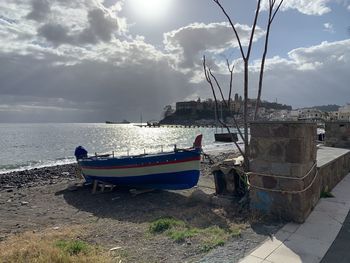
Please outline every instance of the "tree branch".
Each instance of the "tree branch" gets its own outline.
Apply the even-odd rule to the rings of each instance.
[[[258,0],[253,24],[250,38],[249,42],[248,49],[246,56],[246,58],[248,61],[250,56],[252,45],[253,40],[256,26],[257,25],[257,21],[259,14],[261,2],[261,0]]]
[[[228,20],[230,24],[232,29],[233,29],[235,35],[238,42],[241,54],[241,55],[244,61],[246,59],[245,52],[244,54],[243,48],[241,43],[240,38],[236,29],[231,19],[224,8],[223,7],[219,1],[220,0],[213,0],[220,8]]]
[[[270,29],[274,18],[281,5],[283,2],[283,0],[280,0],[280,1],[277,7],[274,12],[275,0],[270,0],[269,12],[268,19],[267,28],[265,37],[265,41],[263,54],[260,67],[259,81],[258,88],[258,93],[255,108],[254,115],[253,119],[256,120],[257,119],[258,111],[260,105],[262,89],[263,79],[264,74],[265,62],[267,54],[269,41]]]
[[[230,81],[229,88],[228,103],[229,111],[231,108],[231,100],[232,100],[231,98],[232,92],[233,76],[234,64],[232,64],[232,68],[230,68],[230,64],[228,60],[229,59],[226,59],[227,67],[230,73]]]
[[[206,60],[204,55],[203,57],[203,67],[206,79],[210,86],[212,91],[215,103],[215,109],[217,116],[218,114],[218,103],[215,91],[214,86],[211,80],[209,73],[210,73],[210,69],[208,70],[206,66]],[[245,153],[234,139],[232,134],[228,126],[224,123],[218,118],[219,121],[222,126],[226,128],[228,132],[231,136],[231,138],[237,148],[242,156],[245,158],[247,158],[246,157]],[[239,132],[243,140],[242,134],[239,130]],[[239,128],[238,125],[237,128]]]

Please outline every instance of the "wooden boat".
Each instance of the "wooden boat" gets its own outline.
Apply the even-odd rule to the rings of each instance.
[[[216,133],[214,134],[215,140],[215,141],[224,142],[231,142],[238,141],[238,138],[237,133]]]
[[[139,188],[158,189],[187,189],[195,186],[198,182],[200,171],[200,165],[201,145],[202,135],[198,135],[195,140],[193,147],[185,149],[178,149],[174,148],[174,151],[154,154],[144,154],[135,156],[121,157],[115,157],[112,155],[94,156],[88,157],[85,149],[82,153],[80,146],[80,152],[76,149],[75,153],[78,163],[82,170],[82,173],[88,183],[97,180],[115,185]]]

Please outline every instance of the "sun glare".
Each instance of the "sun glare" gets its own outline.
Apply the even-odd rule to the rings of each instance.
[[[137,16],[150,20],[158,19],[166,15],[167,14],[173,0],[128,0],[127,3],[130,2],[132,10]]]

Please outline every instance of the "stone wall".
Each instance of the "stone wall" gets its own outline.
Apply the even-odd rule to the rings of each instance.
[[[318,168],[319,175],[321,182],[321,191],[329,191],[333,189],[349,172],[350,170],[350,152],[347,152],[347,153],[319,167]]]
[[[250,192],[250,205],[253,210],[258,210],[268,214],[272,214],[281,218],[298,222],[303,222],[316,204],[320,195],[320,177],[316,175],[317,171],[316,166],[316,145],[315,138],[317,125],[313,123],[289,122],[253,122],[250,127],[251,134],[250,147],[250,168],[251,172],[249,179],[251,185]]]
[[[350,122],[334,121],[336,122],[326,122],[325,129],[325,144],[326,146],[350,149]]]

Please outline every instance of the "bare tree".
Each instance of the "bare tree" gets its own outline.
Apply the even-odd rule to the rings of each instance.
[[[213,78],[215,82],[218,89],[219,89],[222,99],[222,101],[226,107],[230,107],[230,103],[232,90],[233,68],[233,65],[231,69],[229,62],[227,61],[228,68],[231,74],[231,77],[229,93],[228,102],[225,101],[223,93],[220,85],[216,78],[212,73],[211,70],[206,67],[206,60],[204,55],[203,58],[203,67],[206,79],[210,86],[212,91],[215,103],[215,110],[217,115],[218,113],[218,102],[214,86],[211,78]],[[222,126],[226,128],[229,134],[231,134],[231,138],[232,140],[235,144],[240,153],[244,156],[245,156],[245,152],[244,152],[236,141],[235,141],[228,125],[219,118],[218,120]],[[236,120],[234,114],[233,116],[234,122],[241,137],[241,138],[245,138],[244,137]]]
[[[244,135],[242,132],[233,114],[234,123],[244,143],[244,152],[236,142],[236,146],[244,158],[244,169],[249,172],[249,149],[248,126],[248,107],[249,75],[249,61],[252,49],[254,37],[261,6],[261,0],[257,0],[257,4],[248,44],[246,52],[244,50],[241,39],[235,26],[231,18],[221,4],[219,0],[212,0],[221,10],[227,19],[233,31],[234,35],[237,40],[241,56],[244,66],[244,77],[243,82],[244,84],[243,89],[244,93],[243,108],[243,121]],[[278,6],[276,4],[276,0],[269,0],[269,12],[265,42],[264,51],[261,64],[259,80],[258,97],[256,105],[255,114],[257,113],[259,105],[258,100],[260,100],[261,96],[262,83],[264,67],[266,58],[271,25],[283,1],[284,0],[279,0]],[[221,95],[224,105],[230,109],[234,65],[231,68],[229,61],[226,59],[228,70],[230,73],[230,80],[229,93],[227,102],[225,101],[221,87],[217,79],[212,72],[206,65],[205,55],[203,59],[203,64],[206,80],[209,84],[212,90],[216,105],[216,112],[218,112],[217,99],[214,85],[211,79],[214,79],[215,84]],[[230,133],[229,127],[221,121],[220,122]]]

